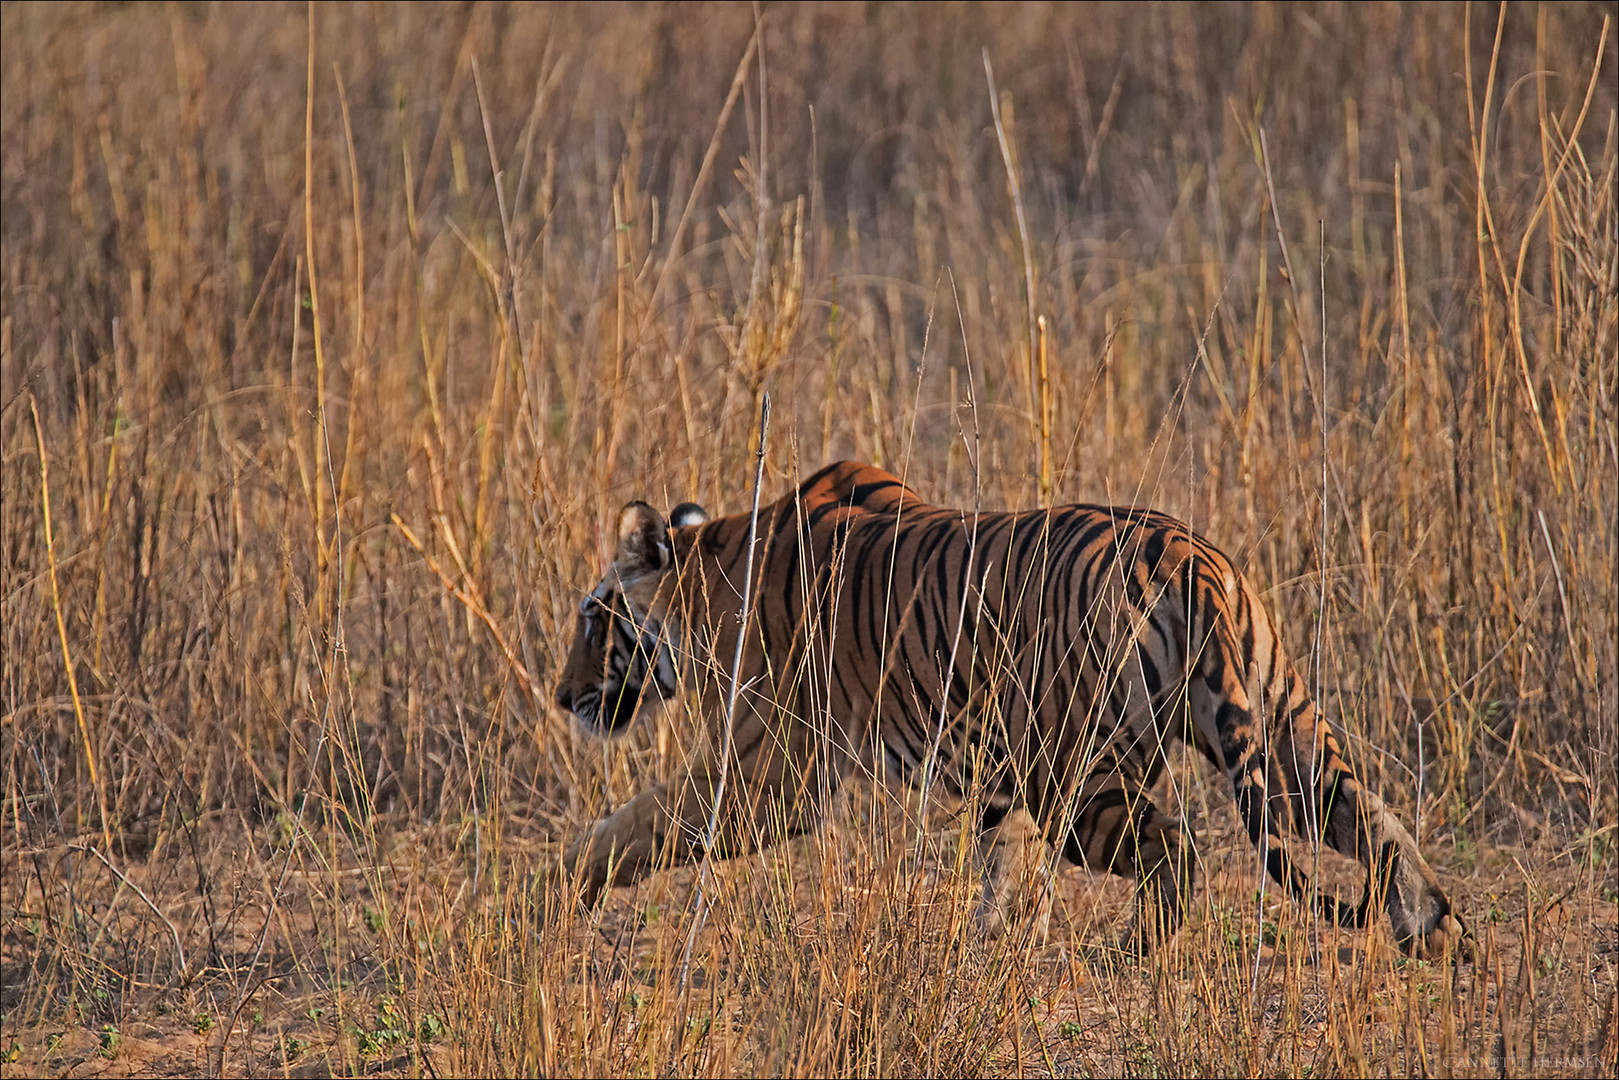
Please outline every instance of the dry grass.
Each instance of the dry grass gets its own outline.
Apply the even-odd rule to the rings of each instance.
[[[1619,280],[1615,29],[1603,7],[1360,6],[800,8],[752,8],[6,6],[0,16],[1,760],[0,1058],[24,1072],[755,1074],[1614,1073],[1615,1007]],[[1189,518],[1250,568],[1366,772],[1410,823],[1481,937],[1482,960],[1457,972],[1394,958],[1382,930],[1339,935],[1263,891],[1220,780],[1184,764],[1171,787],[1200,825],[1206,882],[1190,924],[1166,951],[1139,965],[1106,948],[1129,911],[1129,885],[1070,871],[1060,881],[1066,923],[1044,948],[973,933],[962,817],[854,787],[821,835],[715,868],[718,890],[685,992],[678,987],[694,871],[657,874],[581,918],[528,888],[559,842],[678,762],[697,722],[680,711],[611,745],[584,737],[547,702],[578,594],[600,571],[614,514],[629,497],[743,510],[760,393],[774,399],[766,495],[834,456],[873,459],[943,504],[974,501],[964,432],[981,429],[985,506],[1078,500],[1150,503]]]

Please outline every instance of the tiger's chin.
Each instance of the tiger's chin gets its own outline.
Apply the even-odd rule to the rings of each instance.
[[[601,734],[615,737],[624,734],[637,720],[655,715],[666,700],[661,693],[648,687],[623,685],[618,687],[608,687],[603,691],[600,699],[603,707],[594,710],[591,715],[579,717],[588,727]]]

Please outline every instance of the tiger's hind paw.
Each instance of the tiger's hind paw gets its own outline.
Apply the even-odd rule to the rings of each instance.
[[[1468,926],[1447,910],[1427,933],[1401,942],[1402,947],[1409,955],[1431,962],[1438,962],[1449,958],[1455,962],[1465,961],[1471,964],[1478,964],[1477,941]]]

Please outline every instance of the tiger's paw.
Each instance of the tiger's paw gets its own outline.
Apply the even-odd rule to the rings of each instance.
[[[1431,962],[1441,962],[1447,960],[1476,964],[1478,960],[1477,940],[1468,926],[1447,909],[1427,933],[1400,942],[1402,949],[1413,957]]]
[[[1041,946],[1048,940],[1054,899],[1054,884],[1049,841],[1026,807],[1015,807],[986,828],[979,838],[982,861],[982,889],[977,907],[977,920],[984,935],[992,939],[1011,938]]]
[[[561,857],[536,873],[534,879],[534,902],[541,912],[584,914],[595,908],[605,892],[606,874],[597,873],[591,860],[591,836],[570,845]]]
[[[1437,960],[1448,956],[1473,962],[1477,954],[1476,941],[1468,928],[1456,915],[1450,900],[1431,869],[1413,849],[1386,856],[1388,868],[1385,904],[1394,938],[1404,953],[1423,959]]]

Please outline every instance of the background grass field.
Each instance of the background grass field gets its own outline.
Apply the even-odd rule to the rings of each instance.
[[[7,6],[0,10],[0,649],[0,1053],[6,1073],[1085,1074],[1601,1074],[1615,1071],[1619,482],[1619,59],[1612,5],[1032,6]],[[548,700],[580,592],[598,577],[625,500],[746,510],[759,398],[770,393],[765,498],[834,457],[873,460],[940,504],[1010,507],[1075,500],[1149,504],[1184,516],[1247,566],[1360,766],[1419,837],[1480,939],[1480,961],[1454,969],[1397,958],[1384,931],[1334,932],[1264,888],[1222,778],[1179,760],[1166,797],[1198,825],[1205,887],[1171,947],[1139,963],[1109,947],[1129,917],[1130,883],[1067,870],[1050,944],[978,936],[968,816],[855,783],[819,835],[714,868],[711,908],[681,986],[696,871],[659,873],[582,917],[531,884],[566,839],[681,761],[700,725],[683,707],[611,744],[584,736]]]

